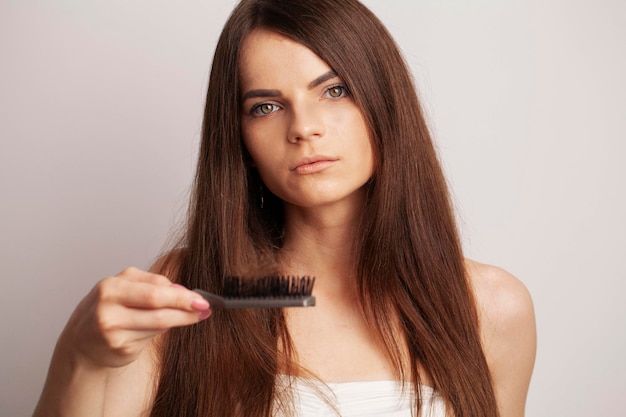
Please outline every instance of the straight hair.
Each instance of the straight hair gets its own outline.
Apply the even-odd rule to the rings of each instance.
[[[364,6],[355,0],[243,0],[238,4],[225,25],[216,49],[209,81],[199,158],[190,205],[188,225],[178,248],[167,255],[160,271],[188,288],[203,288],[220,294],[224,276],[273,272],[277,267],[277,253],[282,244],[284,216],[281,201],[265,188],[263,210],[259,205],[262,183],[257,173],[250,165],[240,132],[239,61],[243,39],[255,29],[268,29],[302,44],[323,59],[344,82],[367,122],[376,161],[374,174],[367,186],[367,197],[354,242],[353,257],[360,303],[365,319],[385,350],[401,381],[418,387],[421,382],[418,365],[426,369],[439,396],[443,397],[449,414],[458,417],[498,417],[498,413],[491,377],[481,343],[477,310],[466,270],[447,185],[406,63],[385,26]],[[243,416],[270,416],[276,409],[290,410],[291,398],[276,388],[276,376],[282,372],[299,372],[283,313],[281,309],[216,311],[211,318],[193,326],[172,329],[160,339],[158,384],[150,417]],[[415,388],[414,416],[422,406],[419,390]]]

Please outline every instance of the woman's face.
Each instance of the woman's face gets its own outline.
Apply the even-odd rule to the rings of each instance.
[[[254,30],[244,41],[240,55],[241,113],[241,125],[244,143],[265,185],[288,205],[310,208],[342,202],[362,202],[363,186],[373,175],[374,158],[368,130],[362,114],[342,82],[325,62],[305,46],[276,33],[265,30]]]

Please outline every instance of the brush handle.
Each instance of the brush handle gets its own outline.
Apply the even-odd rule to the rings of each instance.
[[[306,307],[315,306],[315,297],[310,295],[306,296],[280,297],[269,297],[263,298],[259,297],[243,298],[226,298],[198,289],[192,290],[198,293],[209,302],[211,309],[215,310],[226,309],[259,308],[271,308],[294,307]]]

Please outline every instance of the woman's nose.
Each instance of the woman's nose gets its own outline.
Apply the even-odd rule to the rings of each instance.
[[[312,103],[300,103],[291,107],[291,117],[288,135],[288,141],[292,143],[296,143],[303,140],[309,140],[322,137],[325,133],[325,129],[323,113],[318,104]]]

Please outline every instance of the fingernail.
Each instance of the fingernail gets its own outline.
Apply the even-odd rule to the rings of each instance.
[[[209,305],[208,301],[203,298],[195,298],[191,303],[191,308],[198,311],[202,311],[202,312],[209,309]]]
[[[199,313],[199,320],[203,320],[207,318],[211,315],[211,310],[209,309],[206,310]]]
[[[182,285],[177,283],[173,283],[172,285],[171,283],[171,287],[185,288],[187,288]]]

